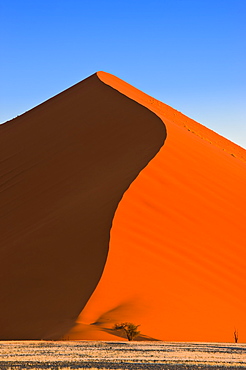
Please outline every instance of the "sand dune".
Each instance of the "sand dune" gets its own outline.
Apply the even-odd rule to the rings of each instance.
[[[165,141],[166,133],[162,121],[151,111],[105,84],[94,75],[12,121],[0,126],[1,169],[0,280],[0,295],[1,299],[0,312],[0,339],[11,339],[60,338],[71,328],[96,286],[102,273],[108,252],[109,234],[115,210],[124,192],[142,169],[156,154]]]
[[[1,338],[56,338],[61,337],[73,339],[123,339],[111,327],[116,322],[131,321],[139,325],[144,337],[180,341],[232,341],[235,328],[239,331],[239,341],[246,341],[246,280],[245,219],[246,151],[168,106],[143,93],[114,76],[103,72],[94,75],[14,120],[0,126],[1,172],[1,282],[0,294],[3,302],[0,316]]]
[[[246,261],[245,229],[246,181],[245,150],[241,148],[164,104],[144,94],[111,75],[99,72],[99,77],[106,83],[154,111],[165,123],[167,130],[167,140],[161,150],[131,185],[120,203],[115,215],[111,231],[109,255],[103,275],[92,297],[78,319],[76,328],[68,334],[72,337],[89,338],[88,331],[97,329],[96,338],[106,339],[105,328],[110,328],[115,322],[130,321],[141,325],[140,329],[147,335],[164,340],[219,341],[232,341],[234,328],[238,328],[241,341],[246,341]],[[84,324],[88,324],[85,337],[83,333]],[[101,327],[101,336],[97,333]]]

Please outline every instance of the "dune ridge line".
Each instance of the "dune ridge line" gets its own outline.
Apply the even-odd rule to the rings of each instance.
[[[168,106],[150,97],[114,76],[100,71],[99,76],[106,83],[151,109],[164,121],[167,129],[167,139],[164,145],[148,165],[143,169],[124,195],[115,214],[111,231],[109,253],[103,274],[93,294],[77,320],[77,324],[68,334],[70,339],[125,340],[112,330],[113,324],[126,321],[141,325],[140,330],[145,337],[171,341],[200,341],[229,342],[235,340],[233,335],[235,328],[240,332],[241,342],[246,340],[245,312],[246,308],[246,263],[244,213],[246,202],[246,177],[245,150]]]
[[[1,184],[0,269],[0,295],[3,303],[0,308],[1,339],[59,339],[73,327],[79,314],[87,302],[99,281],[107,258],[111,224],[117,206],[126,190],[142,169],[156,154],[165,141],[166,133],[164,124],[154,113],[105,84],[95,74],[90,77],[0,127]]]

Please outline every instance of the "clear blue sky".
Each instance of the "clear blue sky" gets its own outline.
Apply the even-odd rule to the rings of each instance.
[[[99,70],[112,73],[138,88],[171,106],[242,146],[246,148],[246,0],[89,0],[20,0],[0,0],[0,122],[6,121],[44,101]]]

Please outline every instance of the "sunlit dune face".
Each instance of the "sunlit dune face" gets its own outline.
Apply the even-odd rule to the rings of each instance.
[[[245,188],[246,182],[245,161],[241,160],[245,154],[243,150],[189,119],[183,124],[183,115],[172,115],[171,108],[152,104],[139,92],[131,89],[110,76],[102,74],[101,78],[107,83],[137,99],[159,114],[167,128],[167,141],[160,151],[131,185],[125,194],[117,209],[113,222],[110,239],[110,249],[103,275],[94,293],[78,319],[78,323],[90,324],[96,322],[101,328],[110,327],[116,322],[130,321],[141,325],[140,330],[148,336],[165,340],[204,341],[232,341],[235,328],[239,329],[241,342],[246,340],[246,270],[245,221],[244,209],[246,204]],[[238,159],[232,154],[237,152]],[[83,329],[79,335],[83,338]]]
[[[0,339],[60,339],[125,340],[124,335],[111,329],[115,323],[130,322],[140,326],[141,340],[161,339],[171,341],[234,341],[233,334],[237,329],[240,342],[246,341],[246,259],[245,230],[246,182],[246,151],[187,117],[111,75],[99,72],[23,115],[0,126],[1,169],[0,178],[0,282]]]

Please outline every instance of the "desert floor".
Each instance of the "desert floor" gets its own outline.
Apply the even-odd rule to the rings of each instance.
[[[154,369],[158,370],[173,369],[238,369],[246,369],[246,344],[212,343],[147,342],[105,342],[83,341],[0,341],[0,366],[1,370],[24,369],[52,369],[56,370],[85,369]]]

